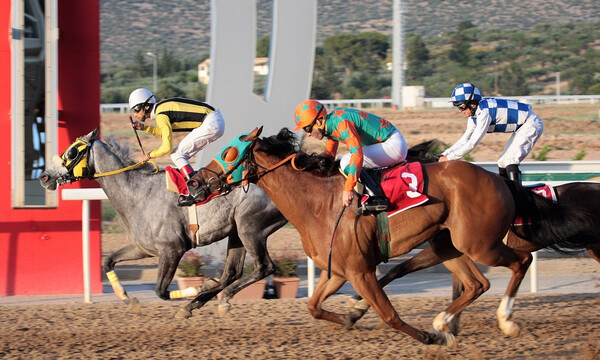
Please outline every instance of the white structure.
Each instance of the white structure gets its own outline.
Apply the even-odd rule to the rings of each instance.
[[[402,109],[414,110],[415,109],[423,108],[425,104],[425,91],[424,86],[404,86],[402,93]]]
[[[242,132],[250,132],[254,127],[264,126],[263,135],[273,135],[283,127],[292,127],[294,109],[302,101],[309,97],[312,81],[316,34],[317,0],[274,0],[271,38],[268,66],[268,74],[263,99],[254,94],[254,72],[256,48],[256,0],[211,0],[211,47],[210,80],[207,93],[207,102],[221,110],[226,122],[225,133],[220,139],[206,147],[196,160],[196,167],[204,165],[228,142]]]
[[[203,61],[203,62],[198,65],[198,81],[206,85],[210,83],[210,66],[211,62],[210,58]],[[253,72],[256,75],[260,75],[265,76],[269,74],[269,57],[260,57],[254,59],[254,63]]]
[[[402,17],[402,12],[403,12],[401,0],[393,0],[393,26],[392,49],[392,92],[391,96],[392,100],[392,107],[395,109],[403,109],[403,93],[402,95],[404,84],[404,39]]]

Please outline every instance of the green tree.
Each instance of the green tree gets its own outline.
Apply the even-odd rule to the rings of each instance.
[[[526,95],[530,94],[528,88],[524,73],[520,65],[516,63],[512,63],[510,66],[503,68],[501,76],[499,80],[499,88],[501,93],[507,96]]]
[[[269,55],[270,41],[270,35],[267,35],[258,40],[258,41],[256,45],[256,57],[268,57]]]
[[[340,76],[335,67],[332,58],[317,54],[315,58],[315,63],[320,65],[318,68],[315,64],[315,72],[312,85],[311,94],[311,98],[322,99],[329,99],[334,94],[341,91],[342,82]]]
[[[179,88],[166,81],[161,80],[158,87],[157,91],[155,93],[157,100],[165,99],[175,97],[181,97],[185,96],[185,92]]]
[[[150,75],[149,71],[149,67],[147,63],[146,64],[146,59],[141,50],[138,50],[135,55],[133,61],[133,65],[132,69],[139,79],[140,78]]]
[[[429,51],[422,37],[417,34],[410,34],[407,36],[406,47],[406,60],[408,64],[406,75],[407,75],[408,80],[415,80],[420,79],[425,76],[430,72],[430,68],[428,64],[430,57]]]
[[[465,66],[469,63],[470,59],[470,55],[469,51],[471,46],[471,39],[467,36],[466,31],[469,27],[465,28],[465,22],[458,24],[459,30],[450,35],[450,40],[451,48],[448,54],[449,59],[455,62]]]
[[[158,59],[158,72],[159,76],[163,77],[169,74],[177,72],[181,70],[181,61],[168,49],[165,46],[162,50],[162,55]]]
[[[323,49],[326,56],[331,56],[335,64],[343,65],[347,74],[348,74],[357,69],[358,65],[356,56],[356,43],[354,35],[346,34],[338,34],[326,38],[323,43]]]

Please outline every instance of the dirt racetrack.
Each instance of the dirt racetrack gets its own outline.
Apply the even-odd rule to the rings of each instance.
[[[600,316],[598,312],[598,294],[538,295],[519,295],[515,307],[515,316],[521,327],[521,334],[517,339],[504,336],[496,326],[495,312],[500,300],[500,296],[483,296],[463,312],[458,348],[454,349],[435,345],[427,346],[385,325],[372,310],[350,331],[340,326],[313,319],[306,309],[307,298],[288,300],[233,300],[230,314],[224,317],[217,316],[217,301],[211,301],[187,320],[174,319],[174,315],[182,302],[151,301],[142,303],[143,315],[135,315],[123,304],[115,302],[106,303],[0,307],[0,359],[139,359],[193,358],[198,359],[564,359],[600,359]],[[431,321],[450,299],[439,297],[406,297],[392,296],[392,302],[405,321],[421,329],[431,329]],[[334,296],[324,304],[326,309],[342,312],[346,297]]]
[[[142,301],[143,315],[135,315],[123,304],[116,302],[0,306],[0,359],[177,359],[181,358],[212,359],[524,359],[600,359],[600,302],[598,293],[535,295],[522,293],[517,298],[514,315],[522,330],[518,338],[505,337],[497,327],[495,315],[501,296],[484,295],[465,310],[462,319],[457,349],[423,345],[406,335],[390,328],[372,310],[351,330],[320,320],[313,319],[307,310],[307,298],[287,300],[232,300],[232,309],[226,317],[217,316],[217,301],[211,301],[187,320],[174,319],[175,314],[184,301]],[[548,160],[570,160],[583,149],[587,151],[586,160],[600,160],[600,138],[598,134],[598,105],[581,106],[534,106],[546,124],[546,131],[533,152],[538,152],[546,145],[552,146]],[[383,112],[404,134],[410,145],[426,139],[437,138],[449,143],[456,141],[464,130],[464,119],[459,117],[454,110],[441,109],[428,112]],[[391,296],[392,302],[404,321],[422,330],[430,330],[433,318],[450,303],[447,297],[417,297]],[[109,115],[102,118],[102,132],[104,136],[114,136],[129,142],[136,148],[137,143],[125,115]],[[504,145],[507,136],[500,134],[488,134],[473,156],[476,161],[494,161]],[[126,242],[123,234],[104,234],[103,239],[103,253],[115,250]],[[300,250],[299,240],[290,234],[294,229],[281,229],[282,237],[286,242],[270,240],[270,245],[290,249],[290,237],[295,249]],[[328,310],[343,312],[346,296],[337,295],[327,300],[323,306]],[[145,149],[157,147],[157,139],[142,135]],[[307,140],[306,146],[317,152],[323,146]],[[291,120],[282,126],[292,126]],[[162,164],[170,163],[166,157]]]

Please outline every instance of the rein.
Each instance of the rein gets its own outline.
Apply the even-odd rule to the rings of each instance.
[[[154,174],[158,172],[159,168],[156,162],[152,160],[141,161],[135,164],[119,169],[101,173],[97,173],[89,167],[89,161],[91,149],[91,146],[96,139],[94,138],[89,142],[81,140],[86,146],[85,152],[78,152],[77,156],[71,164],[65,165],[64,161],[67,161],[62,157],[63,162],[62,166],[66,167],[69,172],[65,178],[66,181],[77,181],[85,178],[90,180],[102,177],[113,175],[131,170],[143,165],[149,161],[155,168]],[[84,167],[85,172],[82,171],[82,176],[76,176],[73,169],[82,161],[86,160]]]
[[[88,179],[92,179],[116,174],[131,170],[135,168],[143,165],[148,162],[152,164],[156,169],[155,173],[159,172],[159,168],[155,161],[151,160],[147,160],[149,161],[141,161],[135,164],[117,170],[100,173],[96,173],[91,177]]]
[[[249,179],[247,178],[254,177],[259,178],[272,171],[283,165],[289,161],[290,161],[293,168],[297,171],[301,171],[304,169],[301,169],[296,166],[294,161],[298,153],[293,153],[285,158],[279,162],[267,168],[258,165],[247,157],[246,162],[258,167],[261,167],[263,170],[240,180],[229,183],[229,185],[236,186],[243,183]],[[222,175],[225,181],[221,181],[226,183],[226,178],[231,171]]]

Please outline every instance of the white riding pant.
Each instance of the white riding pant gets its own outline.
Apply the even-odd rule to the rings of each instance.
[[[195,155],[210,143],[218,139],[223,135],[225,128],[225,123],[220,111],[218,109],[206,115],[203,122],[200,126],[189,133],[173,150],[171,154],[171,158],[175,165],[180,169],[189,164],[190,166],[189,159]]]
[[[400,131],[395,130],[386,141],[370,145],[363,147],[363,168],[370,168],[386,167],[394,165],[406,159],[407,153],[407,145]],[[351,154],[347,153],[340,158],[340,168],[344,169],[349,165]]]
[[[531,111],[530,115],[523,125],[510,137],[498,161],[498,166],[501,168],[505,168],[509,165],[513,164],[518,165],[530,152],[535,144],[542,134],[544,126],[541,118]]]

